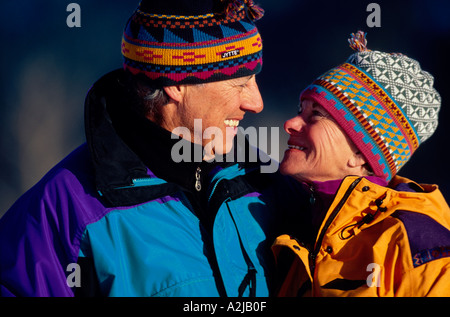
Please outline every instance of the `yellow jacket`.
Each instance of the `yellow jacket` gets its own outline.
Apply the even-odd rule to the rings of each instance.
[[[288,235],[283,235],[277,238],[272,248],[276,258],[280,277],[277,296],[450,296],[450,208],[436,185],[419,185],[423,192],[397,191],[393,189],[397,184],[411,182],[396,175],[387,188],[376,184],[364,178],[349,176],[343,180],[320,228],[314,247],[308,250],[302,242]]]

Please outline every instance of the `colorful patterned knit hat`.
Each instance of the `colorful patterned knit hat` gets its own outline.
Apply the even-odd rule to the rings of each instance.
[[[124,68],[134,74],[143,73],[157,85],[164,86],[183,84],[196,84],[224,80],[256,74],[262,69],[262,45],[261,38],[256,27],[252,22],[262,17],[264,11],[249,0],[238,1],[234,0],[143,0],[128,21],[124,31],[122,43],[122,53],[124,57]]]
[[[434,79],[430,74],[422,70],[418,62],[401,54],[367,50],[366,34],[360,31],[349,38],[350,47],[358,52],[350,56],[345,63],[323,74],[302,92],[300,99],[308,98],[318,103],[325,108],[347,134],[364,156],[376,175],[384,178],[389,181],[409,159],[419,145],[433,134],[438,124],[438,114],[441,103],[441,97],[433,87]]]

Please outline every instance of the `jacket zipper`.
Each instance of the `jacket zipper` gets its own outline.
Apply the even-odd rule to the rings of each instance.
[[[361,178],[358,178],[350,185],[343,197],[333,211],[326,221],[326,222],[320,234],[315,247],[313,253],[310,253],[310,266],[311,276],[314,277],[315,265],[315,260],[319,252],[321,247],[322,241],[328,228],[331,224],[343,206],[354,189],[359,183],[361,180]]]
[[[197,167],[195,174],[195,186],[194,186],[197,192],[201,191],[202,188],[201,183],[201,168],[199,167]]]
[[[143,187],[159,185],[166,183],[167,182],[161,179],[150,177],[146,177],[144,178],[138,178],[132,179],[132,181],[130,185],[115,187],[114,190],[118,190],[131,188],[136,187]],[[100,191],[98,191],[99,195],[103,197],[103,193]]]
[[[117,187],[113,189],[123,189],[135,187],[143,187],[157,185],[164,183],[167,183],[163,180],[158,179],[156,178],[150,177],[147,177],[143,178],[138,178],[132,179],[132,183],[130,185]],[[201,183],[201,168],[197,167],[195,174],[195,183],[194,188],[195,186],[196,191],[201,191],[202,188]],[[103,195],[100,190],[99,192],[98,190],[99,195],[101,196]]]

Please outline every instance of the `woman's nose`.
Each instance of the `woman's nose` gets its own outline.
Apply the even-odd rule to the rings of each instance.
[[[296,116],[287,120],[284,124],[284,130],[290,135],[292,135],[300,132],[303,128],[305,124],[305,122],[301,116],[299,115]]]

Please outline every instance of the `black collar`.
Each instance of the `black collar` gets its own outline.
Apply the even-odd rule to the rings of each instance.
[[[131,149],[156,176],[168,182],[176,183],[185,189],[191,192],[195,190],[196,174],[201,175],[200,182],[205,183],[207,179],[204,178],[209,176],[210,172],[219,166],[223,167],[228,164],[225,162],[215,162],[195,161],[194,153],[198,152],[203,153],[203,147],[185,140],[162,128],[148,119],[130,114],[131,119],[123,116],[119,119],[121,127],[116,130],[120,136]],[[187,161],[175,162],[172,157],[172,150],[176,144],[178,148],[190,149],[191,159]]]

